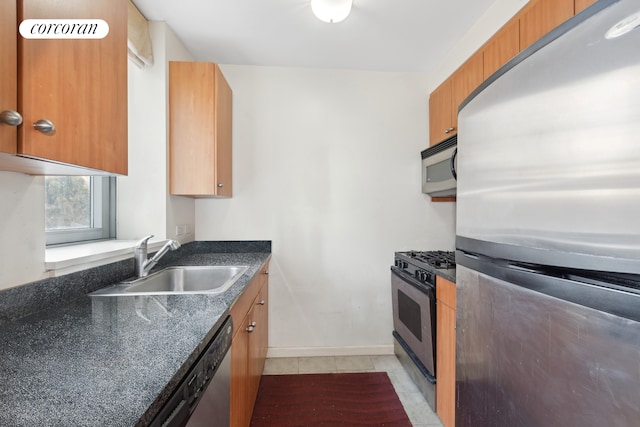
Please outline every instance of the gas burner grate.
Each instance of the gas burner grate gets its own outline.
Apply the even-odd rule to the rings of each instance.
[[[407,253],[408,256],[415,260],[436,268],[449,269],[455,268],[455,252],[451,251],[439,251],[411,251]]]

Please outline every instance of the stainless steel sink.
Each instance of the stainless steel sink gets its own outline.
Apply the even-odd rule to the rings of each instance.
[[[145,277],[128,282],[123,282],[116,285],[98,290],[89,294],[91,296],[115,296],[148,295],[200,294],[218,294],[227,290],[248,270],[249,266],[180,266],[176,267],[169,267]]]

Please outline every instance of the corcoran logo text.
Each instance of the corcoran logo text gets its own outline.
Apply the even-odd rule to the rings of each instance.
[[[110,27],[106,21],[99,19],[28,19],[21,22],[19,29],[20,34],[25,38],[30,39],[101,39],[107,36]]]

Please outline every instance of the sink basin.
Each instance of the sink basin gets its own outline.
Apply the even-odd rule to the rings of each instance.
[[[163,295],[186,294],[218,294],[227,290],[248,270],[249,266],[181,266],[177,267],[169,267],[145,277],[122,283],[90,293],[91,296],[117,296],[140,295]]]

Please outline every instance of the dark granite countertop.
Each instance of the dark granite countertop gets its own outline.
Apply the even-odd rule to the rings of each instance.
[[[0,325],[0,426],[144,426],[150,422],[225,318],[229,308],[270,255],[270,244],[268,252],[205,253],[202,249],[187,251],[181,256],[177,250],[169,261],[169,265],[249,265],[249,270],[225,293],[217,295],[95,297],[73,294],[63,303],[20,317],[4,320]]]

